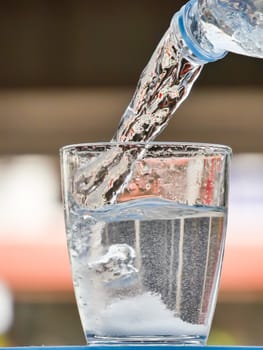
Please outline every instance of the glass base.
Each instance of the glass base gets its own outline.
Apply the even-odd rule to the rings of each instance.
[[[206,345],[207,338],[204,336],[191,335],[169,336],[153,336],[143,337],[139,336],[111,337],[95,336],[87,333],[86,338],[88,345],[102,345],[100,346],[109,345],[118,345],[123,346],[130,345],[159,346],[166,345],[164,346],[171,345],[199,345],[201,346]]]

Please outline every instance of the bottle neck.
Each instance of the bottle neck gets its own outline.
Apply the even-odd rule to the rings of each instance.
[[[188,49],[188,58],[195,62],[199,64],[203,64],[216,61],[224,57],[228,53],[223,50],[217,50],[212,43],[208,41],[204,32],[203,34],[200,24],[200,20],[198,14],[198,0],[190,0],[187,4],[182,7],[173,17],[171,23],[171,27],[174,33],[177,35],[179,34],[185,45]]]

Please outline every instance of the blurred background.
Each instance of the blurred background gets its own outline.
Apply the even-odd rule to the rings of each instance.
[[[172,16],[185,2],[170,0],[163,1],[151,0],[94,2],[86,0],[63,1],[53,0],[11,0],[1,1],[0,20],[0,306],[0,346],[35,345],[60,345],[85,344],[74,299],[66,246],[61,199],[58,149],[65,144],[93,141],[109,141],[115,132],[120,118],[132,95],[141,72],[169,24]],[[228,144],[233,148],[234,154],[232,170],[228,235],[218,303],[209,342],[213,344],[263,345],[263,291],[263,127],[262,102],[263,81],[261,60],[229,54],[225,59],[205,67],[190,96],[158,140],[207,142]]]

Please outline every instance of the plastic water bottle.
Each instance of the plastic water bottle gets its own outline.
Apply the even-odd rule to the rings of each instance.
[[[224,57],[228,51],[240,54],[254,57],[263,58],[263,0],[191,0],[174,15],[171,23],[174,33],[180,31],[182,38],[189,49],[196,59],[204,63],[214,61]]]

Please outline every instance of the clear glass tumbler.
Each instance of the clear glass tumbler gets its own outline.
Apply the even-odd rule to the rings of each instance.
[[[67,240],[72,270],[74,288],[82,325],[88,343],[136,343],[205,344],[209,333],[215,307],[224,247],[226,229],[230,157],[232,149],[220,145],[189,143],[154,143],[149,144],[131,143],[101,143],[66,146],[61,149],[61,163]]]

